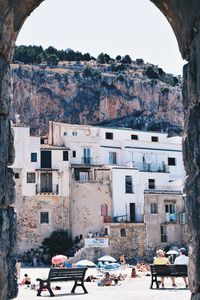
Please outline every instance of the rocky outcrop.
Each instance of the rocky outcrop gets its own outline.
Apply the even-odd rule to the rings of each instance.
[[[68,62],[56,68],[50,68],[42,66],[18,65],[12,65],[13,91],[12,116],[13,120],[16,113],[20,115],[22,122],[29,124],[35,133],[47,133],[49,120],[80,124],[97,124],[109,126],[131,127],[135,129],[159,131],[165,131],[178,134],[181,132],[183,124],[183,111],[180,86],[173,86],[173,82],[170,84],[157,79],[149,79],[146,74],[147,64],[139,65],[133,63],[125,66],[124,72],[113,71],[114,65],[99,65],[95,62],[80,63]]]

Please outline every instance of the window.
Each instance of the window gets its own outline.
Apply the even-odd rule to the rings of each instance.
[[[109,164],[117,164],[117,153],[115,152],[109,152]]]
[[[126,237],[126,232],[125,228],[121,228],[120,231],[120,236],[122,237]]]
[[[15,179],[19,179],[20,178],[20,174],[19,173],[15,173],[14,177],[15,175]]]
[[[166,226],[161,226],[161,242],[166,243],[167,241],[167,230]]]
[[[105,216],[103,217],[108,216],[108,208],[107,204],[102,204],[101,207],[101,216]]]
[[[151,214],[158,214],[158,204],[156,203],[151,203]]]
[[[152,142],[158,142],[159,140],[160,139],[156,136],[152,136],[151,139]]]
[[[43,224],[49,224],[49,213],[47,212],[40,212],[40,223]]]
[[[84,148],[83,151],[83,163],[86,164],[91,164],[92,163],[91,156],[91,149],[89,148]]]
[[[31,153],[31,162],[37,162],[37,153]]]
[[[186,224],[186,216],[185,212],[181,212],[183,213],[180,213],[180,224]]]
[[[113,133],[111,132],[106,132],[105,134],[105,138],[108,139],[112,140],[113,138]]]
[[[76,158],[76,151],[72,151],[72,157],[75,158]]]
[[[35,183],[35,173],[27,173],[27,183]]]
[[[168,157],[168,165],[173,166],[177,165],[176,164],[176,159],[173,157]]]
[[[50,168],[51,170],[52,161],[51,163],[52,159],[52,156],[51,151],[45,150],[46,151],[41,151],[41,168]]]
[[[63,151],[63,161],[68,161],[68,151]]]
[[[171,203],[167,204],[165,204],[166,221],[167,222],[176,222],[176,204],[174,203],[169,204]]]
[[[72,134],[73,136],[77,136],[77,132],[75,131],[73,131]]]
[[[151,189],[155,189],[155,179],[148,179],[148,188]]]
[[[125,193],[133,193],[132,177],[133,176],[125,176]]]
[[[131,137],[132,140],[138,140],[138,135],[136,135],[132,134]]]

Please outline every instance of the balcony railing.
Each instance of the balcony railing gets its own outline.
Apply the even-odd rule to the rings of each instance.
[[[105,216],[104,218],[104,222],[107,223],[142,223],[144,222],[143,217],[144,216],[137,217],[137,215],[134,221],[133,220],[129,220],[128,216],[124,215],[119,215],[121,216],[115,216],[113,217],[109,216]]]
[[[91,157],[82,157],[81,159],[81,163],[85,165],[92,165],[93,163],[93,158]]]
[[[133,166],[137,168],[141,171],[148,172],[162,172],[166,173],[169,172],[169,166],[165,164],[152,164],[154,163],[148,164],[144,162],[145,163],[139,163],[135,162],[134,161]]]
[[[181,192],[182,190],[182,186],[175,186],[165,185],[167,186],[163,185],[164,186],[160,185],[147,184],[145,187],[145,191],[146,190],[154,191],[152,190],[159,191],[168,191]]]
[[[59,192],[59,185],[57,184],[47,186],[43,186],[39,184],[36,184],[36,194],[47,194],[45,193],[58,194]]]

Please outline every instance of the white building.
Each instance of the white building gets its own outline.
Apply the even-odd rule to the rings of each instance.
[[[19,126],[13,126],[14,133],[15,159],[14,163],[12,167],[15,173],[16,195],[16,207],[18,215],[18,247],[19,251],[26,250],[40,245],[44,238],[48,236],[53,231],[59,229],[69,229],[69,170],[68,149],[65,147],[56,147],[41,143],[40,137],[36,137],[30,136],[29,127]]]
[[[183,186],[184,172],[182,153],[182,141],[181,137],[168,137],[166,133],[147,132],[121,128],[109,128],[84,125],[74,125],[54,122],[50,122],[49,140],[49,144],[56,145],[64,145],[71,150],[70,161],[72,165],[79,165],[92,166],[97,165],[101,166],[106,165],[111,169],[112,187],[112,197],[113,209],[112,216],[125,221],[143,221],[144,195],[144,190],[177,190],[182,191]],[[80,180],[90,180],[90,173],[86,170],[80,170]]]
[[[163,228],[163,223],[169,223],[174,231],[173,235],[168,234],[168,238],[159,240],[164,243],[176,241],[183,235],[179,222],[173,228],[174,216],[184,212],[182,192],[184,173],[182,154],[182,144],[181,137],[169,137],[164,133],[146,132],[121,128],[109,128],[84,125],[74,125],[55,122],[50,122],[48,140],[39,138],[30,136],[28,127],[14,126],[16,157],[14,166],[17,196],[17,207],[20,232],[19,237],[20,250],[27,249],[39,245],[46,236],[56,229],[68,229],[74,238],[78,236],[84,239],[89,231],[101,233],[113,234],[113,240],[109,243],[116,249],[121,237],[126,238],[124,224],[129,223],[129,239],[129,250],[139,248],[140,256],[144,249],[149,247],[153,248],[158,243],[159,237],[154,238],[152,232],[145,227],[151,228],[152,222],[152,211],[150,207],[159,206],[162,216],[158,219]],[[134,235],[134,243],[131,245],[131,235]],[[164,211],[169,206],[170,213]],[[27,226],[29,234],[27,238]],[[141,236],[143,240],[141,245]]]

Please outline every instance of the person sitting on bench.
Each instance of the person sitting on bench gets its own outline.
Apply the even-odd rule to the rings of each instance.
[[[160,249],[156,252],[157,256],[156,258],[155,258],[153,263],[156,265],[167,265],[171,264],[168,258],[166,257],[165,256],[164,251],[161,249]],[[172,282],[172,286],[176,287],[175,280],[175,278],[173,277],[171,277]],[[164,287],[164,277],[161,277],[161,286]]]

